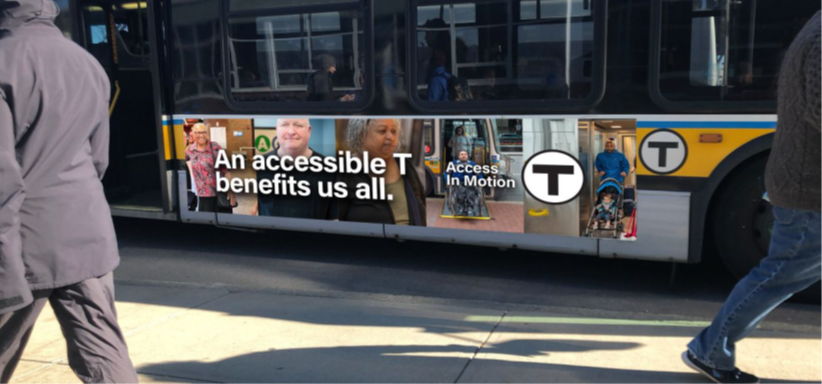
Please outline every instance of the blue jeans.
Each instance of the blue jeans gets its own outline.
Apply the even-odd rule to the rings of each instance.
[[[703,363],[716,369],[730,370],[735,368],[735,344],[752,332],[765,316],[781,303],[800,291],[820,280],[820,261],[822,261],[822,235],[820,231],[820,212],[787,209],[774,206],[775,221],[768,256],[736,285],[710,326],[697,335],[688,345],[688,349]]]

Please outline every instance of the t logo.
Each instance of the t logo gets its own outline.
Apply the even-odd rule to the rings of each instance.
[[[643,166],[649,171],[653,173],[662,175],[674,173],[684,165],[687,158],[688,151],[686,142],[682,136],[674,130],[666,129],[658,129],[651,132],[644,137],[640,145],[640,160]]]
[[[533,173],[543,174],[547,174],[548,178],[547,191],[550,196],[557,196],[559,193],[559,187],[558,183],[559,175],[574,175],[574,167],[566,165],[534,165]]]
[[[582,190],[584,182],[584,176],[581,165],[575,157],[565,152],[557,150],[547,150],[535,154],[528,159],[524,165],[522,174],[523,184],[528,194],[535,199],[545,204],[564,204],[576,198]]]
[[[659,167],[664,168],[667,166],[667,149],[674,149],[679,147],[679,143],[675,142],[649,142],[648,146],[659,150],[658,163]]]

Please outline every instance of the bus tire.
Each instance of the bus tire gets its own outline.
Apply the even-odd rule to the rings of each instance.
[[[763,156],[740,166],[724,182],[715,201],[710,205],[715,208],[712,214],[712,235],[719,255],[726,268],[738,279],[745,276],[767,256],[770,239],[770,231],[773,221],[771,205],[761,198],[764,192],[760,180],[764,178],[767,157]],[[797,295],[797,299],[806,302],[820,302],[820,286],[818,282]]]

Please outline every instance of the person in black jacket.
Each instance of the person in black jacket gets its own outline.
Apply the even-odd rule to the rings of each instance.
[[[401,125],[399,119],[350,119],[346,134],[347,148],[353,153],[360,156],[367,152],[372,159],[378,157],[384,159],[386,164],[386,171],[381,175],[355,174],[346,174],[342,176],[348,187],[348,198],[339,201],[339,220],[346,221],[422,226],[426,225],[426,213],[424,188],[410,161],[405,160],[405,174],[400,174],[400,161],[393,156],[398,147],[401,134]],[[386,192],[394,197],[390,200],[365,200],[356,198],[356,185],[360,183],[371,183],[372,177],[385,177]]]
[[[307,79],[308,91],[308,101],[335,101],[339,100],[334,95],[333,75],[336,71],[336,60],[332,55],[326,54],[320,54],[317,58],[322,68],[309,75]]]

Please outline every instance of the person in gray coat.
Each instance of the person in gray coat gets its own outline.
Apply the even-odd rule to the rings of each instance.
[[[67,343],[69,365],[83,382],[137,382],[137,377],[116,317],[112,272],[119,263],[117,243],[109,208],[100,181],[108,165],[110,84],[104,71],[95,58],[63,36],[53,21],[59,10],[51,0],[0,0],[0,279],[0,382],[8,382],[19,361],[37,318],[47,302],[51,304]]]

